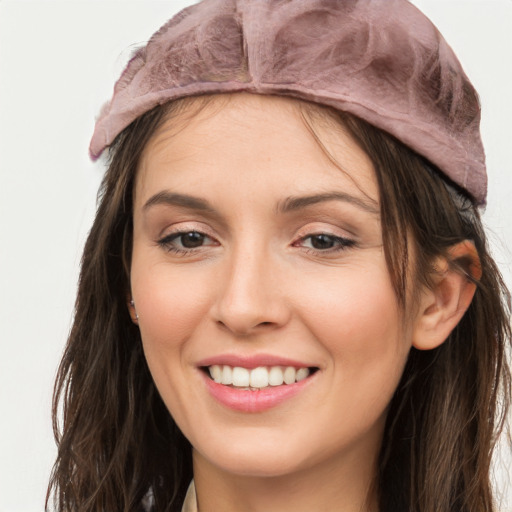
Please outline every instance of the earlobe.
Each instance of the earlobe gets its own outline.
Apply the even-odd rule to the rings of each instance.
[[[467,310],[473,298],[476,288],[475,282],[480,280],[482,273],[480,261],[473,242],[466,240],[453,246],[449,249],[446,257],[439,257],[434,266],[437,270],[433,280],[433,286],[425,290],[420,300],[419,308],[413,332],[412,346],[420,350],[431,350],[441,345],[460,321]],[[465,272],[455,267],[454,262],[458,262]]]
[[[129,313],[133,323],[137,325],[138,325],[139,321],[139,319],[135,306],[134,300],[130,297],[128,297],[128,307]]]

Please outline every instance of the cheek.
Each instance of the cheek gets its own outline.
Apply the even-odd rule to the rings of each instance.
[[[329,354],[332,364],[338,371],[334,372],[337,386],[350,387],[356,394],[365,390],[373,399],[382,394],[392,395],[401,376],[411,343],[410,337],[403,325],[403,317],[386,269],[378,267],[372,271],[363,272],[358,269],[348,269],[340,279],[338,285],[333,285],[334,280],[330,281],[331,285],[311,282],[309,286],[308,300],[302,307],[304,322],[322,344]]]
[[[156,386],[163,400],[174,419],[186,432],[190,431],[189,417],[183,413],[189,409],[189,404],[196,400],[188,395],[195,391],[183,385],[187,378],[186,373],[190,366],[190,338],[200,330],[202,322],[207,315],[211,300],[209,291],[214,285],[204,272],[188,272],[181,268],[172,267],[163,263],[139,265],[135,257],[132,267],[132,293],[136,302],[143,348],[148,366]]]
[[[174,352],[180,349],[191,333],[201,322],[206,315],[210,304],[210,292],[213,284],[211,274],[199,271],[189,272],[179,268],[173,268],[163,263],[141,266],[135,259],[132,269],[132,291],[137,308],[142,339],[148,360],[154,355],[157,358],[167,352]]]
[[[352,347],[356,350],[361,348],[361,338],[366,338],[364,346],[376,348],[381,347],[380,338],[389,336],[396,332],[401,315],[389,277],[385,271],[363,271],[353,268],[348,268],[338,275],[327,276],[327,280],[321,280],[314,277],[307,282],[301,278],[301,283],[304,289],[304,296],[300,306],[307,316],[313,330],[321,332],[320,338],[331,340],[333,351],[337,352],[338,347],[342,352]]]

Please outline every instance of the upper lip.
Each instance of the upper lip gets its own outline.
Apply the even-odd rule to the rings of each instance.
[[[317,365],[307,363],[289,358],[268,354],[243,355],[229,354],[221,354],[206,358],[198,362],[197,366],[202,367],[206,367],[214,365],[225,365],[233,367],[241,367],[249,369],[268,366],[282,366],[287,367],[289,366],[297,368],[317,367]]]

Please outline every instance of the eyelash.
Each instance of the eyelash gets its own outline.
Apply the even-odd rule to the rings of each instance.
[[[323,237],[327,238],[332,242],[334,246],[326,249],[320,249],[312,247],[304,247],[307,253],[322,254],[326,254],[337,253],[348,249],[355,246],[356,242],[353,240],[328,233],[324,232],[319,232],[317,233],[312,233],[300,238],[299,241],[303,243],[309,239],[311,240],[315,237]],[[296,246],[297,242],[292,245]]]
[[[302,247],[307,252],[317,254],[327,254],[340,252],[349,249],[357,243],[353,240],[323,232],[307,234],[292,244],[295,247],[300,247],[299,242],[303,243],[309,239],[311,240],[315,237],[324,237],[329,239],[335,247],[320,249],[312,247]],[[183,249],[178,247],[174,244],[176,240],[186,235],[199,235],[205,239],[214,239],[201,231],[193,230],[176,231],[158,240],[158,245],[167,251],[182,256],[189,255],[206,246],[200,245],[196,247]],[[216,243],[210,245],[218,245],[217,241]]]
[[[192,248],[186,248],[182,249],[174,245],[175,241],[183,236],[192,234],[201,236],[205,239],[209,239],[213,240],[213,238],[202,232],[197,230],[185,230],[172,233],[166,236],[158,241],[158,245],[160,246],[169,252],[179,255],[185,256],[197,251],[197,250],[206,246],[202,245]]]

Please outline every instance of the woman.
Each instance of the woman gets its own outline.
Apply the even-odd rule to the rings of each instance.
[[[510,376],[504,352],[510,337],[506,290],[487,249],[477,207],[485,203],[486,182],[477,96],[453,53],[428,20],[406,1],[270,2],[207,0],[173,17],[129,62],[97,124],[90,148],[93,159],[109,146],[110,164],[102,186],[99,209],[84,252],[75,320],[57,382],[55,404],[64,401],[64,419],[52,484],[59,510],[197,510],[495,511],[488,477],[492,447],[508,405]]]

